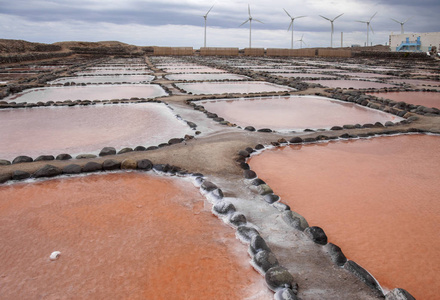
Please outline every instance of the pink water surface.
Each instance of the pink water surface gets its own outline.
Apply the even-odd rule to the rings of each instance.
[[[192,299],[242,299],[267,300],[274,298],[265,286],[263,278],[250,265],[246,247],[235,238],[234,231],[212,215],[209,205],[191,183],[177,178],[165,178],[139,173],[98,175],[52,180],[30,184],[18,184],[0,187],[0,266],[0,294],[2,299],[140,299],[160,300],[165,299],[187,300]],[[60,251],[62,255],[55,261],[49,261],[49,255],[54,251]]]
[[[248,126],[253,126],[259,128],[267,127],[272,129],[281,130],[293,130],[311,128],[329,128],[336,125],[341,126],[347,124],[361,124],[391,121],[396,122],[403,119],[380,111],[369,109],[365,107],[328,98],[313,96],[289,96],[287,97],[255,98],[248,99],[205,101],[199,102],[209,111],[215,113],[229,121],[243,127]]]
[[[266,151],[250,160],[251,168],[281,196],[281,201],[290,205],[292,209],[305,217],[311,226],[319,226],[323,228],[331,242],[341,247],[345,255],[367,269],[386,288],[404,288],[419,300],[437,299],[440,276],[440,184],[440,136],[426,136],[412,135],[310,145],[285,147]]]
[[[390,99],[396,101],[402,101],[411,104],[417,105],[421,105],[427,107],[434,107],[440,109],[440,92],[388,92],[386,93],[373,93],[372,95],[378,97],[382,97],[386,99]]]
[[[167,95],[165,91],[158,85],[151,84],[139,85],[125,85],[120,85],[81,86],[57,87],[49,87],[26,90],[20,93],[12,95],[2,100],[9,101],[34,103],[52,101],[75,100],[98,100],[119,99],[135,97],[142,98],[153,98]]]
[[[204,82],[202,83],[181,83],[175,84],[184,90],[193,94],[213,94],[236,93],[259,93],[268,92],[289,91],[296,90],[289,87],[272,84],[264,82],[239,82],[235,83],[231,82]]]
[[[166,78],[170,80],[193,80],[197,81],[214,80],[241,80],[248,79],[249,77],[241,75],[225,73],[205,74],[190,74],[186,73],[184,74],[174,74],[166,75]]]
[[[84,76],[72,77],[60,78],[48,83],[53,84],[63,84],[67,82],[84,83],[119,83],[123,82],[140,83],[144,83],[152,81],[155,77],[151,75],[111,75],[107,76]]]
[[[320,84],[323,86],[331,88],[347,88],[360,89],[375,88],[380,89],[378,88],[392,87],[396,87],[396,85],[381,83],[369,81],[349,80],[318,80],[314,81],[306,81],[304,82],[311,83]]]
[[[172,112],[163,104],[151,103],[143,104],[119,105],[100,105],[84,107],[77,106],[73,107],[60,107],[4,110],[0,110],[0,159],[12,159],[19,155],[28,155],[34,158],[40,155],[47,154],[56,155],[62,153],[68,153],[73,155],[81,153],[98,153],[104,146],[112,146],[119,150],[124,147],[149,146],[167,142],[170,138],[182,137],[186,134],[191,134],[191,130],[184,122],[177,119]]]

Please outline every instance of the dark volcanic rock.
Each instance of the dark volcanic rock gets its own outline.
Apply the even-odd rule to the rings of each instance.
[[[267,128],[262,128],[264,129],[259,129],[258,132],[262,132],[269,133],[273,132],[271,129]]]
[[[42,156],[38,156],[34,161],[48,161],[55,160],[55,157],[52,155],[40,155]]]
[[[271,204],[279,200],[281,198],[277,195],[273,194],[268,194],[264,196],[264,200],[268,203]]]
[[[234,212],[235,213],[230,216],[229,221],[232,224],[236,226],[238,226],[245,225],[247,222],[246,218],[243,214]]]
[[[153,167],[153,163],[149,160],[147,159],[137,160],[137,168],[143,170],[148,171],[152,169]]]
[[[171,145],[180,143],[185,139],[181,138],[172,138],[174,139],[170,139],[168,142],[168,144],[169,144]]]
[[[209,192],[214,190],[218,188],[215,184],[209,181],[206,181],[206,180],[202,183],[201,188],[204,190]]]
[[[351,272],[356,276],[376,293],[379,297],[383,297],[384,296],[381,288],[377,282],[371,274],[363,268],[353,261],[349,260],[344,266],[344,268]]]
[[[290,226],[298,230],[304,231],[305,229],[309,227],[308,223],[305,218],[297,213],[290,210],[286,210],[288,211],[283,212],[281,216],[284,221]]]
[[[14,172],[13,170],[12,177],[11,175],[12,180],[22,180],[27,179],[31,177],[31,174],[27,172],[19,170],[15,170]]]
[[[271,268],[279,265],[279,263],[275,256],[272,252],[266,250],[262,250],[257,253],[256,254],[253,258],[253,262],[260,268],[265,272],[266,272]]]
[[[0,184],[4,183],[12,179],[12,174],[0,174]]]
[[[238,153],[239,156],[245,157],[249,157],[250,155],[251,154],[247,151],[245,150],[240,150]]]
[[[415,300],[415,299],[410,293],[403,289],[399,288],[395,288],[387,294],[386,295],[385,299],[388,300]]]
[[[295,144],[302,143],[303,141],[303,139],[299,137],[295,137],[291,139],[290,140],[289,142],[293,144]]]
[[[115,148],[113,147],[105,147],[100,151],[99,156],[103,156],[114,155],[117,153]]]
[[[295,294],[293,290],[289,288],[279,289],[275,294],[274,297],[275,300],[297,300],[299,299]]]
[[[11,162],[7,160],[1,159],[0,160],[0,165],[4,166],[7,165],[11,165]]]
[[[244,177],[247,179],[252,179],[257,177],[256,173],[254,171],[250,170],[245,170],[244,173]]]
[[[252,185],[257,186],[264,184],[266,184],[262,179],[258,178],[252,181]]]
[[[142,146],[138,146],[134,148],[134,151],[145,151],[148,149],[146,147]]]
[[[56,156],[56,160],[68,160],[72,158],[72,156],[68,154],[62,153],[64,154],[60,154]]]
[[[21,163],[27,162],[31,162],[34,160],[31,157],[27,156],[19,156],[15,158],[12,162],[12,164]]]
[[[257,144],[255,147],[256,150],[260,150],[265,148],[264,145],[260,144]]]
[[[132,148],[127,147],[122,149],[118,152],[118,154],[122,154],[130,152],[134,151],[133,150]]]
[[[255,229],[246,225],[242,225],[244,226],[239,226],[237,229],[237,234],[240,238],[241,239],[247,242],[249,242],[253,236],[258,235],[259,235],[259,232]]]
[[[325,233],[322,228],[316,226],[312,226],[305,229],[304,232],[311,240],[318,244],[322,245],[326,245],[327,243],[327,237]]]
[[[271,268],[266,272],[265,277],[266,282],[268,286],[271,290],[275,291],[281,288],[289,288],[296,284],[294,284],[294,279],[293,277],[286,268],[279,266],[274,266],[276,267]]]
[[[266,251],[270,251],[270,249],[267,245],[264,239],[259,235],[256,235],[251,238],[249,246],[249,252],[253,255],[254,255],[259,252],[264,250]]]
[[[71,164],[66,166],[62,170],[64,174],[77,174],[81,173],[82,169],[83,168],[79,165],[75,164]]]
[[[103,170],[113,170],[120,169],[121,163],[115,160],[111,159],[108,159],[103,162],[102,167]]]
[[[213,211],[218,214],[224,215],[235,212],[236,211],[235,207],[231,202],[227,201],[223,201],[216,203],[213,207]]]
[[[102,169],[102,165],[100,163],[94,162],[89,162],[85,165],[83,166],[82,171],[85,172],[90,172],[101,171]]]
[[[340,247],[331,243],[328,243],[325,247],[327,252],[328,252],[332,261],[338,266],[342,267],[347,261],[347,259],[343,253]]]
[[[37,178],[46,177],[53,177],[62,174],[62,169],[59,168],[52,165],[46,165],[36,171],[33,175],[33,177]]]
[[[253,126],[248,126],[244,128],[245,130],[250,131],[252,132],[256,130]]]

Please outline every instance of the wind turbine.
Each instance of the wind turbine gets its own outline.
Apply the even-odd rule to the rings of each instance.
[[[369,31],[371,28],[372,33],[374,34],[373,28],[371,27],[370,23],[371,21],[377,13],[377,12],[372,15],[372,17],[368,20],[370,21],[356,21],[358,22],[367,24],[367,47],[369,44]]]
[[[303,40],[303,36],[305,35],[302,35],[301,39],[300,39],[296,41],[300,41],[300,48],[302,48],[302,44],[306,45],[307,47],[307,45]]]
[[[249,29],[250,27],[249,38],[249,48],[251,48],[251,38],[252,22],[253,20],[263,24],[264,23],[256,19],[253,19],[251,15],[250,9],[250,5],[248,3],[248,10],[249,18],[244,22],[239,26],[241,26],[247,23],[248,21],[250,25]]]
[[[325,19],[331,22],[331,46],[333,49],[333,38],[334,26],[333,22],[338,18],[344,14],[341,14],[339,15],[333,19],[330,19],[321,15],[320,16]]]
[[[289,31],[291,27],[291,49],[293,49],[293,43],[294,39],[293,41],[294,31],[294,20],[300,18],[304,17],[306,16],[301,16],[293,17],[283,8],[286,13],[291,19],[290,26],[289,24],[288,31]]]
[[[203,17],[204,19],[204,47],[206,47],[206,38],[207,22],[207,17],[210,11],[211,11],[215,4],[214,4]]]
[[[401,22],[395,19],[391,18],[391,20],[395,21],[395,22],[400,24],[401,26],[401,34],[404,34],[404,25],[407,21],[411,19],[411,18],[406,19],[405,21]]]

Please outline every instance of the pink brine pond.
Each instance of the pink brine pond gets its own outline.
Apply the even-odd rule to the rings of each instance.
[[[77,100],[98,100],[121,99],[134,97],[143,98],[153,98],[168,95],[159,85],[149,84],[144,85],[112,85],[90,86],[49,87],[26,90],[17,94],[12,95],[4,99],[6,101],[25,102],[32,103],[52,101]]]
[[[384,123],[388,121],[397,122],[403,120],[393,115],[354,104],[323,97],[311,96],[289,96],[287,97],[255,98],[230,100],[230,99],[206,101],[198,102],[209,111],[215,113],[229,121],[243,127],[248,126],[252,126],[260,128],[266,127],[280,131],[295,130],[301,130],[309,128],[313,128],[317,129],[321,128],[326,129],[336,125],[341,126],[347,124],[362,124],[380,122]]]
[[[170,109],[163,104],[153,103],[145,103],[141,104],[121,105],[100,105],[83,107],[79,106],[71,107],[51,107],[27,109],[6,109],[0,111],[0,159],[12,159],[19,155],[28,155],[34,158],[40,155],[56,155],[62,153],[68,153],[72,155],[83,153],[93,153],[98,154],[103,147],[110,146],[114,147],[118,150],[125,147],[150,146],[166,142],[172,138],[181,138],[192,132],[185,122],[177,119]]]
[[[399,102],[401,101],[405,102],[409,104],[420,105],[427,107],[432,107],[440,109],[440,92],[390,92],[386,93],[373,93],[373,95],[377,97],[381,97]]]
[[[213,94],[236,93],[260,93],[267,92],[290,91],[294,91],[295,89],[284,86],[277,85],[264,82],[240,82],[234,83],[226,82],[228,83],[220,82],[204,82],[202,83],[181,83],[175,84],[179,87],[184,90],[193,94]]]
[[[49,82],[51,84],[63,84],[69,82],[73,82],[77,84],[82,83],[123,83],[121,82],[128,83],[146,83],[150,82],[155,78],[151,75],[110,75],[108,76],[86,76],[70,77],[62,78]]]
[[[345,255],[365,268],[386,288],[391,289],[398,287],[406,289],[417,299],[438,299],[439,268],[440,264],[440,204],[439,200],[440,190],[439,180],[440,176],[440,136],[407,135],[311,145],[301,145],[269,150],[251,158],[250,167],[281,196],[281,201],[291,206],[293,210],[304,216],[310,225],[322,227],[326,233],[330,242],[340,246]]]
[[[380,83],[371,81],[349,80],[318,80],[314,81],[305,81],[305,82],[313,84],[319,84],[326,87],[333,88],[343,88],[364,89],[375,88],[396,87],[396,85],[390,84]]]

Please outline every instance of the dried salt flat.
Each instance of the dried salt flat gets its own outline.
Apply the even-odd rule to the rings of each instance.
[[[96,84],[101,83],[147,83],[151,82],[155,77],[151,75],[117,75],[113,76],[85,76],[69,77],[61,78],[48,82],[50,84],[63,84],[69,82],[73,82],[77,84],[88,83]]]
[[[173,74],[167,75],[164,77],[170,80],[180,81],[178,80],[198,81],[219,80],[244,80],[249,79],[249,77],[242,75],[233,74],[227,73],[205,74],[191,74],[185,73],[187,74]]]

